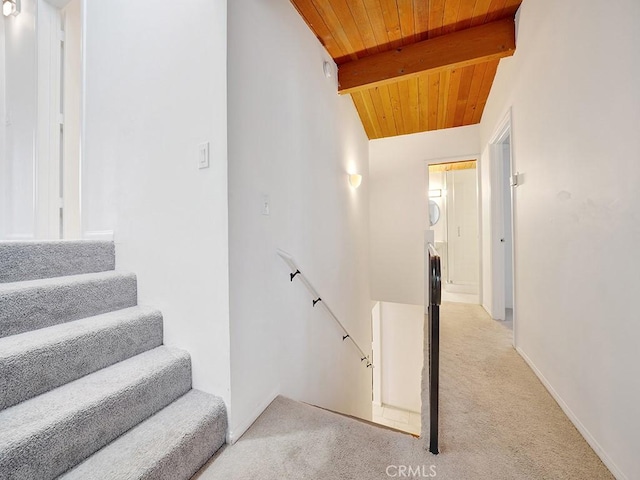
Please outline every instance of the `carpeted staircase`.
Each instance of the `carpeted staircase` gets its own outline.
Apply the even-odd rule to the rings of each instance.
[[[79,479],[86,480],[145,479],[188,480],[225,442],[227,423],[225,406],[221,399],[191,388],[191,364],[188,352],[163,346],[162,314],[155,309],[137,305],[136,275],[116,272],[113,242],[80,241],[0,243],[0,480]]]

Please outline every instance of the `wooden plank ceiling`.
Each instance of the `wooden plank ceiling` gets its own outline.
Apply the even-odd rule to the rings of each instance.
[[[511,33],[504,34],[499,30],[513,18],[522,0],[290,0],[339,66],[338,80],[340,93],[350,93],[369,138],[373,139],[479,123],[501,57],[512,55],[515,48],[515,30],[511,21]],[[444,37],[435,42],[429,40]],[[459,54],[451,55],[453,49]]]

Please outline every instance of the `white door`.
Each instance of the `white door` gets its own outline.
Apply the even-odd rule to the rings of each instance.
[[[448,281],[453,284],[473,287],[474,291],[467,292],[476,294],[479,281],[478,272],[479,253],[478,248],[478,218],[476,169],[465,169],[447,171],[448,238],[449,242],[448,261]]]

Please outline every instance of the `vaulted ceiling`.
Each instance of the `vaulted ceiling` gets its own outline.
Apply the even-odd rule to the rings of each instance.
[[[373,139],[479,123],[500,59],[515,52],[515,34],[514,15],[522,0],[291,0],[301,15],[338,65],[338,93],[351,95],[368,136]]]

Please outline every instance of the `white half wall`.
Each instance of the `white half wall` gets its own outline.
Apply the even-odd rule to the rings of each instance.
[[[502,60],[480,125],[482,142],[484,148],[508,109],[512,107],[512,140],[514,168],[522,174],[524,183],[515,190],[515,285],[517,346],[588,441],[619,480],[640,478],[638,452],[640,424],[640,350],[637,345],[640,331],[637,297],[640,290],[640,276],[637,250],[640,243],[640,164],[637,157],[640,150],[640,95],[637,88],[640,75],[640,3],[636,0],[620,0],[613,9],[609,2],[582,1],[524,0],[519,13],[517,51],[512,58]],[[491,167],[483,154],[483,169]]]
[[[187,8],[177,8],[172,0],[111,0],[107,2],[86,2],[86,105],[82,200],[85,235],[103,231],[115,231],[118,269],[132,271],[138,275],[139,302],[160,308],[164,312],[164,343],[188,350],[192,358],[194,387],[222,396],[228,403],[230,398],[228,295],[228,243],[226,117],[226,1],[192,0]],[[210,169],[198,169],[198,144],[210,142]]]
[[[249,0],[229,3],[229,159],[231,363],[231,439],[236,439],[277,393],[334,410],[366,418],[371,416],[371,369],[366,368],[353,344],[342,341],[342,332],[322,308],[312,308],[312,300],[300,281],[289,282],[289,269],[275,253],[278,248],[290,253],[325,301],[365,351],[370,351],[371,333],[369,278],[368,219],[368,141],[350,97],[337,95],[335,65],[290,2]],[[362,184],[356,191],[348,185],[348,172],[362,174]],[[331,78],[324,77],[323,62],[329,61],[334,73]],[[269,202],[269,215],[262,215],[264,201]]]
[[[381,380],[381,403],[417,413],[421,413],[421,391],[422,373],[424,354],[423,343],[424,308],[419,305],[409,305],[384,302],[380,302],[380,350],[375,366],[380,370]]]
[[[477,157],[479,148],[479,127],[476,125],[375,140],[370,142],[370,228],[371,250],[371,293],[373,299],[388,302],[420,305],[424,304],[424,230],[429,228],[427,208],[428,202],[427,165],[430,161],[438,162],[448,158]]]

